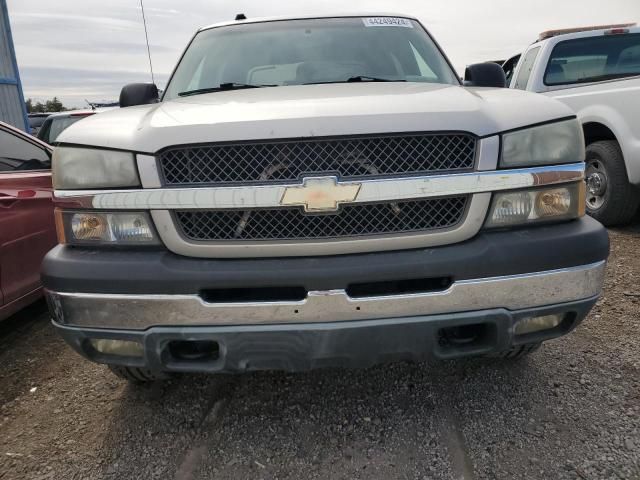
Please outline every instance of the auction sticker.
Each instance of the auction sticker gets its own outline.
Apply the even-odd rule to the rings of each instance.
[[[367,27],[384,27],[388,26],[397,27],[413,28],[412,22],[407,19],[396,17],[371,17],[369,18],[363,18],[364,25]]]

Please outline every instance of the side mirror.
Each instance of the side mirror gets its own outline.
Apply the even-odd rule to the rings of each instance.
[[[120,107],[126,107],[138,105],[142,105],[156,103],[159,101],[159,94],[157,86],[151,83],[135,83],[133,84],[128,84],[122,88],[119,101]]]
[[[501,66],[495,63],[486,63],[474,64],[467,67],[465,71],[465,79],[464,84],[469,86],[486,87],[493,87],[504,88],[507,86],[505,73]]]

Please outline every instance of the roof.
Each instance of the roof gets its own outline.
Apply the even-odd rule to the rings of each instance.
[[[537,41],[541,41],[550,38],[561,35],[576,33],[587,32],[602,30],[608,30],[622,28],[627,28],[636,26],[636,23],[627,23],[623,24],[616,24],[606,25],[590,26],[573,28],[563,29],[550,30],[540,33]]]
[[[243,24],[258,23],[277,21],[313,19],[334,18],[350,18],[373,17],[392,17],[405,18],[418,21],[418,19],[414,16],[400,13],[378,12],[366,12],[362,13],[348,13],[329,15],[305,15],[281,16],[248,18],[245,20],[231,20],[210,25],[201,28],[197,31],[209,30],[208,29],[226,26]]]

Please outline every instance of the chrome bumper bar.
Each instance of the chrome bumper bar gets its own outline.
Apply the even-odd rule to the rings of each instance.
[[[405,295],[362,298],[350,298],[344,290],[311,291],[305,300],[289,302],[223,303],[206,303],[199,295],[141,295],[46,292],[55,321],[64,325],[101,328],[144,329],[161,325],[170,326],[288,324],[376,319],[465,312],[499,308],[518,310],[564,303],[591,298],[600,294],[604,279],[605,261],[564,269],[509,276],[456,281],[444,291]]]

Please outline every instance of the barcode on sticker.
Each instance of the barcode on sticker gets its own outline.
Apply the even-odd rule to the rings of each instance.
[[[412,22],[407,19],[395,17],[372,17],[368,18],[363,18],[364,25],[367,27],[391,26],[398,27],[413,28]]]

